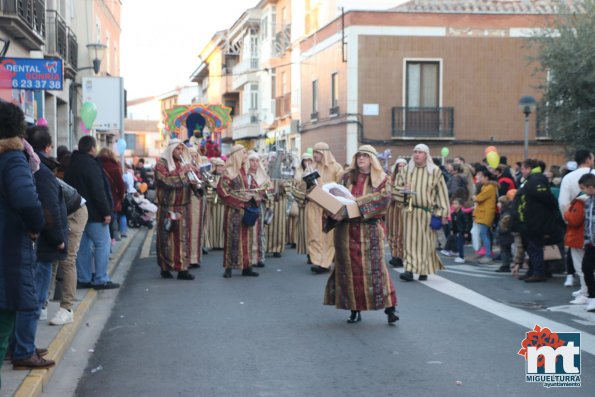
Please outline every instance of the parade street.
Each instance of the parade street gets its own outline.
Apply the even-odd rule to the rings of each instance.
[[[113,279],[124,282],[121,291],[103,291],[70,349],[48,385],[44,387],[44,396],[202,396],[529,396],[557,395],[590,396],[595,385],[591,370],[595,367],[594,319],[580,308],[566,306],[572,289],[561,287],[563,278],[558,276],[546,283],[526,284],[507,275],[493,272],[498,265],[454,264],[451,259],[444,259],[447,269],[423,282],[400,282],[397,271],[390,269],[398,295],[398,323],[390,327],[383,312],[362,312],[362,323],[346,324],[348,312],[322,305],[322,295],[328,274],[314,275],[295,250],[287,250],[281,258],[268,258],[258,277],[243,277],[236,271],[231,279],[222,278],[222,251],[213,251],[204,257],[202,267],[193,271],[197,278],[192,281],[161,279],[153,245],[141,242],[130,245],[139,252],[133,263],[121,263]],[[582,337],[582,387],[570,389],[545,389],[541,383],[525,383],[525,359],[517,354],[525,335],[536,324],[558,331],[580,330]],[[109,318],[98,339],[101,317]]]

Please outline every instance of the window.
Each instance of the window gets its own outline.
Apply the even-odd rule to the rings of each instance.
[[[287,89],[287,74],[286,72],[282,72],[282,90],[281,95],[285,95],[286,94],[288,90]]]
[[[333,73],[331,76],[331,106],[330,113],[331,115],[335,115],[339,113],[339,103],[338,105],[339,90],[338,73]]]
[[[259,99],[258,85],[254,84],[250,84],[250,103],[249,110],[252,112],[256,112],[258,109],[258,97]]]
[[[439,105],[439,62],[431,62],[409,61],[406,66],[407,80],[406,84],[407,88],[407,92],[406,103],[408,108],[437,108]]]
[[[312,83],[312,108],[311,119],[317,119],[318,117],[318,82],[319,81],[315,80]]]
[[[261,39],[264,40],[268,37],[268,16],[265,16],[261,21],[261,26],[260,28],[261,32]]]
[[[276,110],[276,71],[274,68],[271,73],[271,113],[275,114]]]

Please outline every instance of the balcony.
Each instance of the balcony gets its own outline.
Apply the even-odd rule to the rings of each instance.
[[[276,98],[275,99],[275,114],[276,118],[283,118],[289,116],[291,113],[291,95],[292,94],[288,93],[284,95]]]
[[[72,30],[68,29],[68,47],[66,63],[68,67],[73,69],[73,70],[76,75],[76,70],[78,67],[78,44],[76,36]],[[66,78],[70,78],[68,75],[69,71],[66,71]]]
[[[339,115],[340,109],[341,108],[337,105],[332,107],[329,109],[329,115],[331,116],[335,116]]]
[[[65,22],[58,12],[54,10],[47,10],[46,15],[47,36],[46,45],[46,55],[53,57],[59,57],[63,59],[64,65],[65,78],[73,80],[76,76],[76,71],[78,64],[78,45],[76,35],[67,26]]]
[[[258,77],[257,72],[259,68],[259,59],[254,57],[246,58],[232,69],[233,78],[232,85],[232,90],[237,90],[246,84],[251,83],[258,83]]]
[[[0,26],[29,50],[40,50],[45,43],[46,29],[46,24],[45,17],[46,13],[44,0],[0,0]]]
[[[254,138],[258,137],[260,133],[260,124],[258,114],[256,111],[250,111],[252,112],[240,115],[233,118],[232,129],[233,140]]]
[[[291,25],[286,25],[283,29],[276,33],[272,42],[272,55],[275,57],[280,57],[290,48],[291,44]]]
[[[421,108],[399,107],[392,107],[392,138],[454,138],[454,108]]]

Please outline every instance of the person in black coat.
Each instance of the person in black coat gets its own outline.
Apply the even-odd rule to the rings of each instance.
[[[65,182],[75,188],[86,201],[88,212],[88,221],[81,240],[76,262],[77,272],[77,285],[81,288],[107,289],[118,288],[119,284],[111,282],[107,272],[111,245],[111,240],[109,232],[112,210],[108,193],[106,187],[103,170],[95,157],[97,152],[96,140],[91,136],[84,136],[79,140],[78,149],[72,153],[69,166],[65,172]],[[95,275],[92,279],[92,266],[95,262]]]
[[[546,272],[544,260],[544,246],[548,237],[550,243],[555,243],[554,239],[563,239],[563,228],[556,198],[550,191],[549,182],[537,160],[528,159],[523,162],[521,170],[525,181],[517,193],[514,203],[514,214],[513,230],[520,233],[526,250],[530,259],[528,273],[522,278],[527,282],[541,282],[546,281]]]
[[[21,137],[25,134],[24,113],[17,106],[0,101],[0,271],[0,358],[5,358],[8,339],[13,330],[17,310],[37,312],[38,308],[38,301],[34,283],[35,255],[34,242],[41,231],[44,223],[43,212],[37,193],[28,161],[23,151],[24,147]],[[44,360],[35,355],[40,361]]]
[[[45,223],[37,242],[37,262],[35,276],[35,284],[38,300],[38,308],[35,312],[29,311],[18,311],[15,326],[15,339],[12,348],[12,360],[14,369],[27,369],[44,368],[48,366],[45,362],[39,360],[36,354],[35,338],[40,311],[46,300],[52,272],[52,261],[65,258],[66,251],[67,227],[66,208],[60,187],[52,171],[47,165],[49,161],[47,157],[52,149],[52,143],[48,128],[43,126],[37,126],[27,129],[27,139],[35,151],[40,160],[39,170],[34,174],[35,184],[44,213]]]

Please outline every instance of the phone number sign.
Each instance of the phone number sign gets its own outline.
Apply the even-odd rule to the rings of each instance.
[[[10,86],[15,89],[36,90],[63,90],[63,60],[58,58],[46,59],[24,58],[4,58],[0,63],[0,72],[5,72],[1,75],[7,75],[10,80]]]

